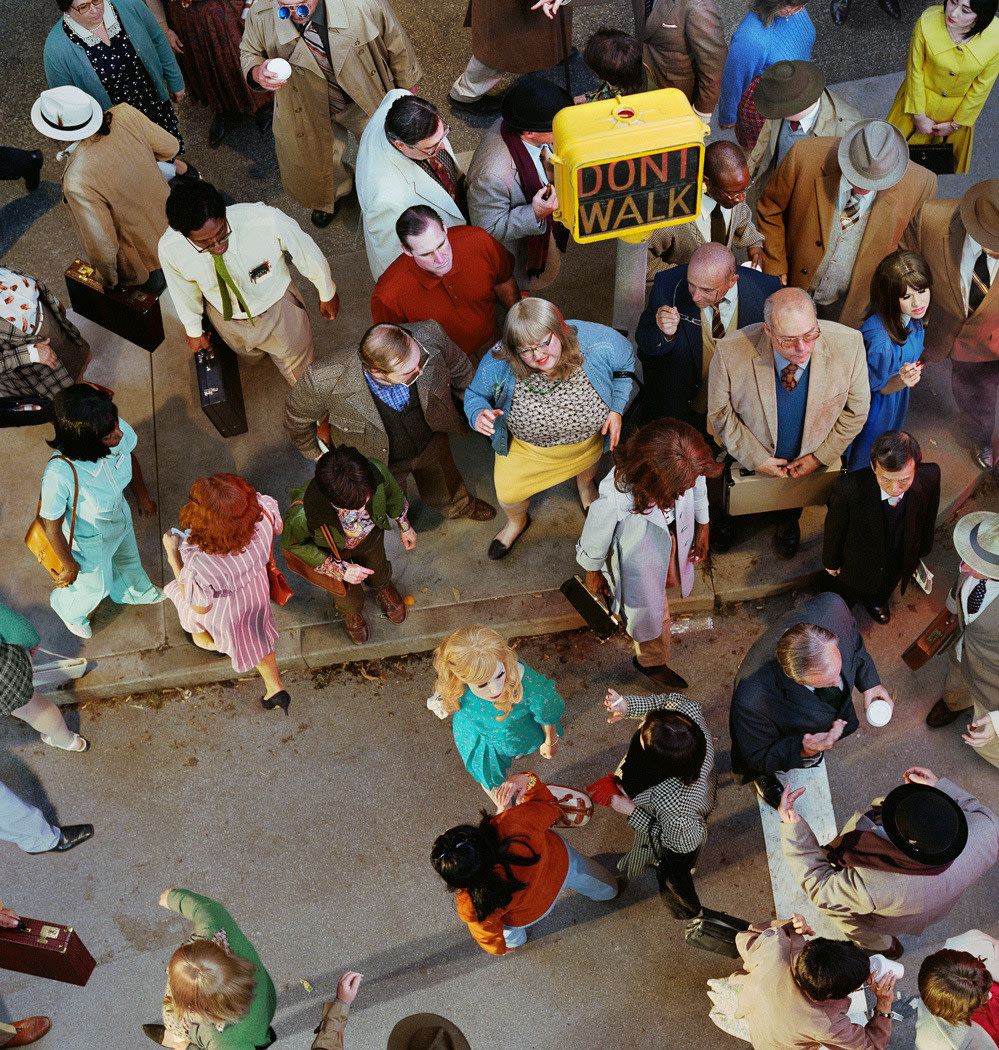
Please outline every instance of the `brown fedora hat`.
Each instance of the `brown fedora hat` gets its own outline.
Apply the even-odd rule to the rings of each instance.
[[[390,1034],[386,1050],[470,1050],[470,1044],[457,1026],[447,1019],[439,1015],[427,1013],[406,1016],[396,1024]]]
[[[901,180],[907,168],[909,160],[907,143],[901,131],[886,121],[877,119],[867,119],[859,122],[849,129],[841,139],[838,149],[838,159],[841,171],[850,183],[860,189],[877,191],[889,189]]]
[[[977,183],[966,191],[960,202],[960,216],[967,232],[982,247],[990,251],[999,251],[999,179],[989,179]]]
[[[797,60],[793,61],[780,61],[767,68],[758,82],[754,98],[757,109],[762,116],[768,119],[780,119],[805,111],[820,98],[825,86],[824,76],[818,66],[812,62]]]

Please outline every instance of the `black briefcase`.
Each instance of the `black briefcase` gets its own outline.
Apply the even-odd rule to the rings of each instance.
[[[160,303],[156,296],[140,288],[109,289],[100,281],[92,266],[76,258],[65,274],[70,303],[76,312],[97,324],[132,342],[151,353],[164,341],[164,331]]]
[[[222,437],[228,438],[246,433],[248,429],[237,354],[227,346],[213,329],[209,329],[210,348],[196,353],[196,369],[202,410]]]
[[[908,143],[909,157],[911,161],[924,167],[936,174],[954,174],[956,170],[956,158],[953,144],[943,137],[940,141],[921,144]],[[912,131],[907,140],[916,132]]]
[[[731,958],[740,958],[735,940],[738,933],[746,931],[749,927],[749,923],[728,914],[703,908],[701,916],[690,921],[685,927],[684,938],[686,944],[695,947]]]
[[[597,636],[600,641],[605,641],[620,628],[622,621],[618,615],[610,611],[601,599],[590,592],[579,575],[574,575],[560,585],[560,591],[584,620],[587,625]]]

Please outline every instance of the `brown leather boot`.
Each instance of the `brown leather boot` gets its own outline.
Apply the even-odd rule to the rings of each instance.
[[[23,1020],[10,1022],[16,1032],[15,1036],[4,1045],[10,1047],[24,1046],[34,1042],[46,1034],[51,1029],[51,1022],[48,1017],[40,1016],[35,1016]]]
[[[368,627],[362,614],[343,614],[343,622],[348,634],[353,642],[358,645],[363,644],[368,641],[369,635]]]
[[[387,586],[377,591],[374,598],[393,624],[400,624],[406,619],[407,609],[394,584],[390,582]]]

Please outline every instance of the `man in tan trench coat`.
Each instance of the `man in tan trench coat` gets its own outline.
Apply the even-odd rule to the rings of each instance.
[[[358,138],[387,91],[396,88],[414,89],[423,73],[410,40],[389,5],[381,0],[322,0],[304,0],[310,15],[279,19],[279,0],[257,0],[248,10],[240,51],[242,69],[251,87],[275,91],[274,136],[283,187],[302,206],[313,209],[312,222],[321,228],[331,222],[339,201],[352,191],[353,173],[343,159],[350,131]],[[292,67],[287,81],[272,77],[264,62],[276,58],[286,59]],[[321,61],[306,39],[312,28],[326,52]],[[332,99],[341,95],[343,108],[333,116]],[[328,76],[320,62],[330,66]]]

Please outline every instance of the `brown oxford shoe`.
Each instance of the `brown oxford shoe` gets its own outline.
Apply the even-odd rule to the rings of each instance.
[[[941,728],[954,722],[967,712],[972,710],[971,707],[958,711],[951,711],[942,698],[933,705],[926,717],[926,724],[931,728]]]
[[[362,614],[343,614],[343,622],[348,634],[353,642],[358,645],[364,644],[368,640],[369,634],[368,627]]]
[[[9,1047],[25,1046],[34,1042],[47,1034],[51,1027],[51,1021],[48,1017],[40,1016],[35,1016],[19,1021],[9,1022],[16,1032],[14,1038],[2,1045]]]
[[[493,506],[478,498],[472,497],[468,509],[459,516],[475,521],[484,521],[493,519],[496,515],[496,510]]]
[[[377,591],[375,595],[376,602],[383,610],[393,624],[401,624],[406,618],[407,610],[403,600],[394,584],[390,582],[387,586]]]

